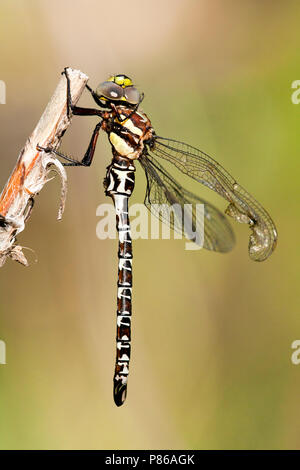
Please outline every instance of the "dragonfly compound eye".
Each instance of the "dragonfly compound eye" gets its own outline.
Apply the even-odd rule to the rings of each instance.
[[[100,97],[104,97],[108,99],[109,100],[119,100],[122,98],[123,94],[123,88],[115,83],[110,81],[107,81],[100,84],[99,85],[96,90],[96,94]]]
[[[140,95],[138,91],[135,87],[131,86],[124,88],[124,93],[126,100],[127,101],[132,104],[138,104],[140,99]]]

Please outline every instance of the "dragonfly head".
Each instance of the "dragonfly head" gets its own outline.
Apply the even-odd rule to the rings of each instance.
[[[96,90],[96,94],[102,103],[102,104],[107,105],[111,102],[115,103],[120,102],[130,106],[134,106],[140,103],[141,98],[140,94],[137,89],[133,85],[132,80],[124,74],[117,74],[119,75],[114,75],[108,78],[108,80],[99,84]]]

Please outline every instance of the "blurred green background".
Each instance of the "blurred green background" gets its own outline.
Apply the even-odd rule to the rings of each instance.
[[[7,83],[7,105],[0,105],[1,188],[5,185],[22,146],[38,121],[55,88],[65,65],[78,68],[89,75],[92,88],[112,73],[126,73],[146,95],[142,108],[149,116],[158,134],[188,142],[212,155],[270,211],[279,231],[279,244],[272,257],[263,263],[250,261],[247,251],[249,228],[232,222],[238,240],[235,249],[225,256],[207,251],[184,251],[184,241],[138,240],[134,243],[133,334],[131,371],[126,405],[118,409],[112,401],[112,377],[115,356],[117,241],[96,239],[96,206],[107,201],[101,184],[112,154],[106,136],[102,134],[91,169],[72,168],[68,170],[69,187],[66,211],[61,222],[56,221],[59,193],[58,178],[44,187],[25,231],[17,237],[20,244],[35,249],[35,255],[26,252],[32,263],[28,269],[9,260],[0,272],[0,337],[7,345],[7,365],[0,365],[0,449],[273,449],[300,448],[300,366],[291,364],[292,342],[300,337],[299,310],[299,199],[300,107],[291,103],[291,83],[299,78],[300,2],[163,0],[122,2],[51,0],[0,1],[0,79]],[[63,141],[62,149],[75,157],[83,155],[95,123],[95,118],[75,118]],[[146,183],[141,169],[137,170],[134,202],[143,201]],[[226,203],[211,193],[208,198],[224,210]],[[85,93],[80,104],[91,105],[91,98]]]

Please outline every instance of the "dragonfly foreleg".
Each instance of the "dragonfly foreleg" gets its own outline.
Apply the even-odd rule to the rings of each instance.
[[[67,115],[69,119],[73,113],[75,115],[87,116],[96,115],[102,117],[103,115],[103,111],[98,109],[90,108],[84,108],[73,105],[72,100],[71,94],[70,79],[67,71],[68,67],[66,67],[62,73],[66,76],[67,82]],[[99,104],[96,100],[94,96],[95,94],[88,85],[86,85],[87,89],[91,92],[97,104]]]
[[[64,166],[90,166],[92,162],[94,155],[96,145],[100,129],[101,129],[101,122],[96,125],[94,130],[87,150],[82,160],[78,160],[68,156],[57,150],[50,147],[45,147],[37,146],[37,150],[43,151],[47,153],[53,153],[58,156],[69,162],[70,163],[63,163]]]

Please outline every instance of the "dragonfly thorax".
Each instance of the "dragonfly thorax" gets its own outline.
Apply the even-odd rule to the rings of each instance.
[[[113,148],[114,154],[133,160],[138,159],[142,153],[144,148],[144,141],[150,139],[153,134],[153,129],[150,121],[146,115],[141,112],[136,112],[132,113],[132,109],[122,106],[117,106],[111,116],[112,120],[111,125],[106,127],[106,130],[108,134],[109,140]]]

